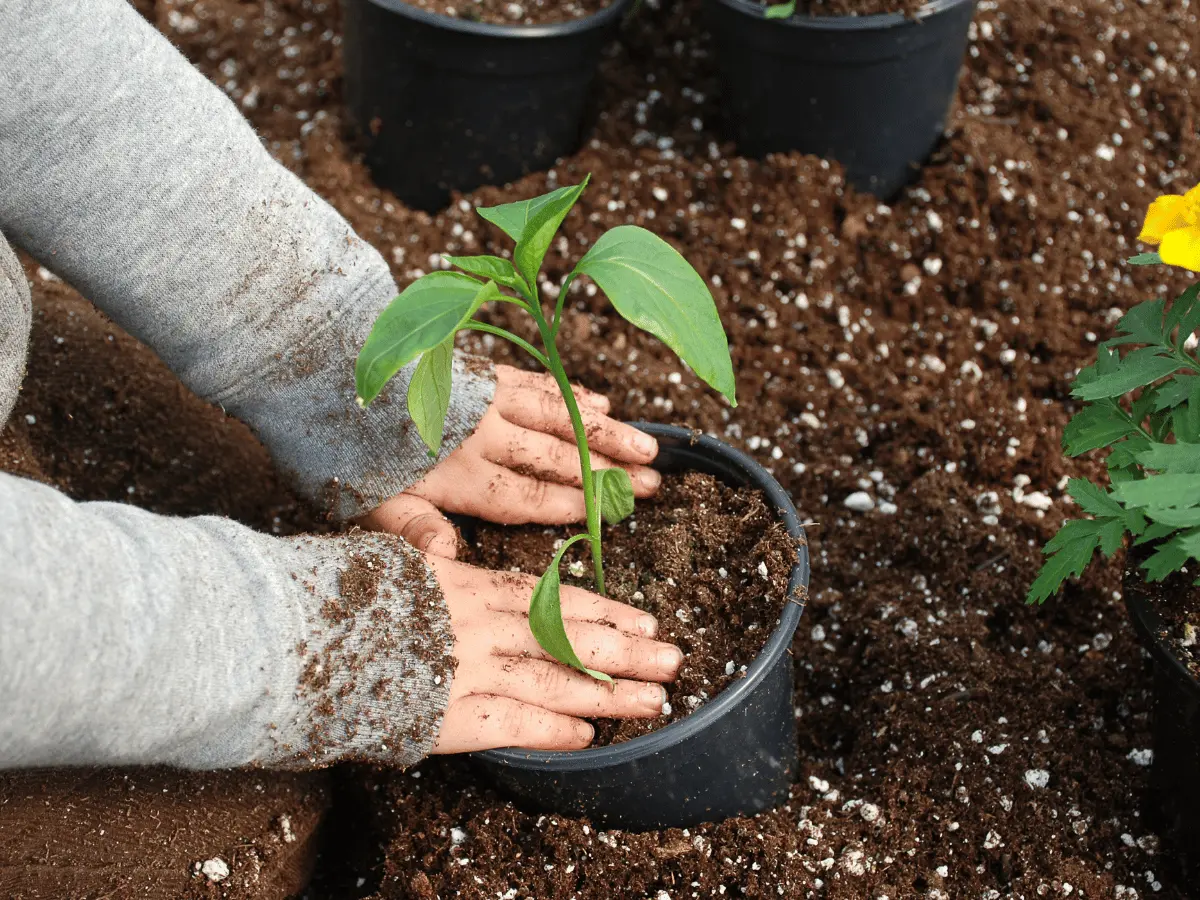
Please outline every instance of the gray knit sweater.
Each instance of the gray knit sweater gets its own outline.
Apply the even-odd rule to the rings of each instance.
[[[0,5],[0,388],[0,426],[11,412],[23,373],[30,318],[29,286],[7,241],[28,251],[157,352],[192,390],[249,423],[301,490],[343,519],[362,512],[417,480],[430,464],[404,409],[405,376],[393,382],[392,398],[361,411],[353,402],[353,360],[379,311],[397,292],[385,262],[333,209],[271,158],[237,110],[123,0],[4,0]],[[374,535],[289,539],[266,536],[221,518],[171,519],[119,504],[75,502],[45,486],[0,473],[0,766],[166,763],[189,767],[324,764],[346,756],[407,764],[427,753],[440,725],[453,672],[452,639],[444,599],[421,555],[396,537]],[[492,399],[494,380],[459,362],[442,457],[453,451],[474,427]]]

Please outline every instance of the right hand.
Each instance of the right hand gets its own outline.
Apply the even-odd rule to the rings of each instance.
[[[450,700],[433,754],[461,753],[503,747],[549,750],[581,750],[591,743],[595,730],[583,718],[649,718],[661,715],[666,693],[659,682],[674,680],[683,657],[678,648],[652,639],[658,628],[655,618],[630,606],[578,588],[564,586],[561,591],[562,612],[570,641],[585,666],[618,677],[609,685],[554,661],[537,643],[528,625],[528,605],[537,578],[521,574],[491,571],[429,554],[426,558],[443,591],[451,617],[458,667],[452,682]]]

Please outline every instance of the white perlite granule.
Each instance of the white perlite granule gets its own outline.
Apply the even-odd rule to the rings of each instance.
[[[1024,777],[1025,782],[1032,788],[1041,789],[1047,787],[1050,775],[1048,771],[1041,769],[1030,769],[1025,772]]]
[[[201,865],[201,871],[203,875],[213,882],[220,882],[228,878],[230,871],[228,864],[222,858],[217,857],[204,861]]]

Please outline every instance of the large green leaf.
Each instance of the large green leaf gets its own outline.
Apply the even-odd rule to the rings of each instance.
[[[1133,351],[1124,357],[1115,371],[1085,380],[1077,379],[1071,395],[1083,400],[1095,400],[1120,396],[1137,388],[1149,385],[1158,379],[1180,368],[1178,360],[1166,355],[1160,347],[1144,347]]]
[[[1160,298],[1138,304],[1122,317],[1118,323],[1118,330],[1124,335],[1105,342],[1106,347],[1129,343],[1163,344],[1165,340],[1164,318],[1165,300]]]
[[[579,186],[565,186],[538,197],[492,207],[477,207],[476,212],[484,219],[499,227],[515,242],[521,241],[528,224],[543,207],[560,202],[563,197]]]
[[[1182,568],[1192,558],[1200,559],[1200,528],[1194,528],[1180,533],[1158,545],[1155,552],[1141,566],[1147,573],[1147,578],[1152,581],[1159,581]]]
[[[1089,451],[1110,445],[1119,439],[1138,433],[1138,429],[1130,422],[1129,416],[1110,402],[1103,401],[1087,405],[1069,421],[1063,432],[1063,446],[1069,456],[1077,456]]]
[[[616,524],[633,513],[635,501],[631,478],[624,469],[616,468],[593,470],[594,485],[601,515],[607,524]]]
[[[513,265],[509,260],[499,257],[489,255],[469,256],[471,257],[448,256],[444,257],[450,264],[470,274],[494,281],[498,284],[518,290],[522,290],[527,287],[516,271]]]
[[[586,187],[591,178],[589,174],[581,184],[569,188],[546,202],[530,215],[514,251],[516,267],[533,291],[537,291],[537,277],[546,254],[557,230]]]
[[[566,633],[561,611],[559,566],[566,551],[575,543],[590,537],[585,533],[569,538],[554,556],[548,568],[536,584],[530,603],[529,620],[531,631],[541,647],[555,659],[599,680],[608,682],[612,680],[607,674],[587,668],[577,656]]]
[[[495,283],[482,284],[464,274],[443,271],[427,275],[407,287],[378,317],[357,359],[355,371],[356,391],[361,405],[369,404],[398,371],[422,353],[440,344],[453,334],[485,301],[499,295]]]
[[[1180,508],[1200,505],[1200,474],[1161,474],[1122,483],[1115,486],[1114,493],[1126,506],[1142,507]]]
[[[576,267],[576,271],[593,279],[606,294],[619,314],[636,326],[656,336],[666,344],[703,379],[736,406],[735,384],[728,344],[714,301],[704,281],[680,254],[664,240],[638,226],[619,226],[604,233]]]
[[[1103,488],[1094,484],[1086,479],[1078,478],[1072,478],[1068,480],[1067,492],[1087,514],[1100,517],[1122,517],[1125,511],[1121,505]]]
[[[445,420],[449,406],[452,382],[453,352],[454,342],[452,336],[440,344],[422,354],[408,387],[407,404],[409,413],[432,457],[436,458],[441,448]]]
[[[1138,453],[1136,457],[1139,463],[1148,469],[1173,474],[1186,474],[1200,472],[1200,443],[1177,442],[1172,444],[1153,443],[1148,450]]]
[[[1059,590],[1068,577],[1080,577],[1101,542],[1100,532],[1108,524],[1108,520],[1079,519],[1066,522],[1043,550],[1047,557],[1029,590],[1025,601],[1030,604],[1040,603]]]

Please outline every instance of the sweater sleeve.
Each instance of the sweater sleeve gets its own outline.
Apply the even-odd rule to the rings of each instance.
[[[421,555],[394,536],[357,532],[337,537],[270,538],[222,518],[169,519],[123,504],[73,502],[48,486],[0,473],[0,600],[0,769],[20,766],[162,764],[204,769],[251,765],[309,768],[351,758],[406,765],[427,754],[438,733],[453,673],[452,634],[443,596]]]
[[[397,292],[383,257],[356,235],[340,215],[271,157],[234,105],[123,0],[74,0],[70,3],[6,0],[0,9],[0,230],[75,286],[129,332],[153,348],[192,390],[247,422],[305,494],[343,519],[364,512],[418,480],[433,464],[407,414],[404,400],[411,366],[365,411],[354,405],[353,362],[378,313]],[[494,395],[494,378],[489,366],[457,358],[441,459],[452,452],[476,426]]]

